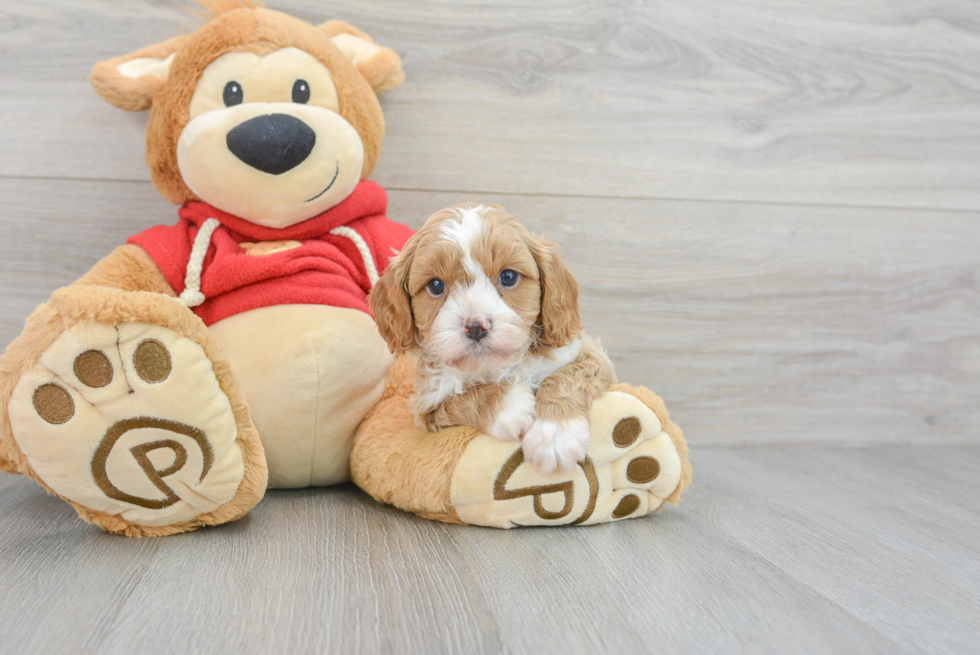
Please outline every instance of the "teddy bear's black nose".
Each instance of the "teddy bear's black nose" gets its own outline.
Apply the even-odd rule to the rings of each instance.
[[[315,144],[316,136],[314,131],[300,119],[284,114],[261,115],[248,120],[233,128],[227,135],[226,142],[230,151],[243,162],[261,171],[274,175],[285,173],[302,163],[309,155]]]

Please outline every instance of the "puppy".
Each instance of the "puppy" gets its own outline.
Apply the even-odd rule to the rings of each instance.
[[[521,440],[525,458],[547,475],[557,467],[567,471],[586,457],[590,433],[588,413],[592,401],[616,381],[613,367],[598,341],[593,341],[581,330],[578,303],[578,285],[551,245],[540,240],[500,207],[466,203],[436,212],[408,242],[370,294],[369,301],[380,333],[394,353],[417,353],[414,408],[418,426],[431,431],[458,425],[472,425],[503,441]]]

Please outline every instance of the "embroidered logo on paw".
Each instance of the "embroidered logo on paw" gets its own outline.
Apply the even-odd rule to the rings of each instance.
[[[452,493],[453,508],[464,522],[501,527],[537,525],[586,525],[641,516],[656,510],[676,488],[680,479],[680,457],[656,414],[633,394],[609,391],[595,401],[590,413],[591,440],[587,458],[571,470],[542,475],[524,458],[522,449],[484,435],[471,441],[455,471]]]
[[[507,489],[507,483],[524,462],[524,452],[519,447],[505,463],[494,482],[493,496],[496,501],[512,500],[529,496],[533,498],[533,511],[542,520],[561,520],[570,514],[575,504],[575,483],[571,480],[549,484],[536,485],[512,490]],[[584,511],[571,524],[580,524],[588,519],[594,510],[598,493],[598,483],[591,459],[587,457],[579,466],[582,470],[588,485],[589,499]],[[546,509],[542,497],[560,492],[564,499],[561,509],[554,511]]]
[[[243,456],[236,442],[238,428],[230,402],[221,389],[209,359],[198,344],[163,327],[143,324],[107,325],[89,322],[69,329],[42,355],[41,362],[22,377],[9,404],[12,429],[20,446],[37,475],[58,494],[89,509],[109,513],[143,525],[160,525],[187,520],[216,508],[234,496],[244,476]]]
[[[109,478],[107,464],[114,448],[121,437],[134,430],[147,429],[163,430],[190,438],[200,450],[202,469],[198,483],[203,482],[214,462],[214,455],[211,445],[203,431],[188,425],[164,419],[141,417],[120,421],[110,427],[95,453],[91,463],[92,475],[100,489],[110,498],[149,509],[162,509],[179,502],[180,498],[164,479],[182,470],[188,463],[187,449],[177,440],[170,438],[140,443],[127,449],[153,486],[164,494],[164,499],[146,498],[126,492],[116,486]],[[160,470],[150,458],[149,453],[166,449],[173,453],[173,462]]]
[[[282,240],[284,241],[242,242],[238,245],[245,250],[247,255],[257,257],[268,256],[301,247],[303,243],[293,240]]]
[[[548,521],[557,521],[569,515],[575,503],[575,485],[573,480],[509,490],[506,484],[524,461],[523,451],[519,448],[507,461],[501,469],[494,483],[494,500],[501,501],[531,496],[533,500],[533,510],[538,518]],[[626,468],[626,480],[636,485],[645,485],[656,479],[660,471],[660,464],[654,457],[642,455],[628,461]],[[583,513],[570,523],[576,525],[586,521],[593,515],[599,493],[599,485],[592,459],[588,457],[579,464],[588,484],[588,502]],[[622,448],[628,448],[636,442],[642,431],[641,421],[633,415],[619,420],[612,431],[612,440],[615,445]],[[618,502],[611,515],[615,519],[624,518],[636,512],[642,504],[639,495],[627,494]],[[560,510],[552,511],[545,508],[541,497],[561,492],[565,502]]]

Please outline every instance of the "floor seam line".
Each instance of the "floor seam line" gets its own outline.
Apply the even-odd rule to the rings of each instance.
[[[698,198],[663,196],[598,195],[569,194],[546,192],[537,193],[488,190],[413,188],[397,186],[385,186],[386,191],[433,193],[498,195],[516,197],[535,197],[580,199],[667,202],[753,205],[783,207],[800,207],[861,210],[938,212],[956,214],[980,214],[980,208],[954,207],[938,207],[926,205],[911,205],[905,206],[870,204],[828,203],[816,203],[803,201],[750,199],[712,198]],[[85,182],[102,182],[153,185],[151,180],[144,180],[113,178],[98,178],[51,176],[12,175],[0,174],[0,180],[23,180]]]

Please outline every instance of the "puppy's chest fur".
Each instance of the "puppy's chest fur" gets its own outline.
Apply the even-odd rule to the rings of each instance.
[[[501,369],[489,371],[462,371],[421,359],[416,372],[415,389],[416,393],[415,406],[417,412],[422,413],[440,405],[450,396],[462,393],[472,386],[488,384],[526,384],[535,391],[539,389],[544,380],[581,356],[584,336],[580,335],[567,345],[541,354],[528,353],[515,363]]]

